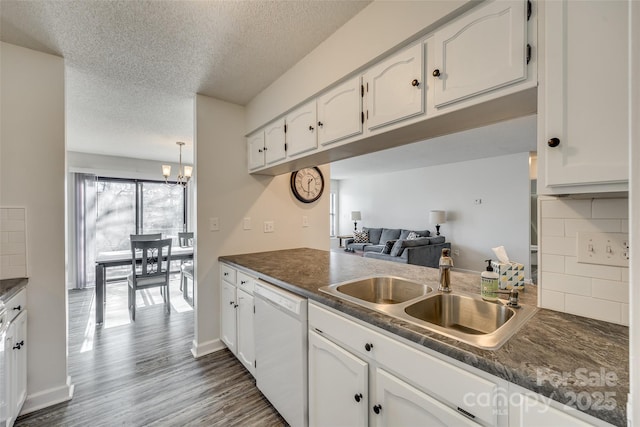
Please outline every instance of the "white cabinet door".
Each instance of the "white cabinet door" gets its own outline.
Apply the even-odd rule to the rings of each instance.
[[[327,145],[349,137],[361,134],[362,130],[363,117],[362,108],[363,89],[360,75],[347,81],[321,95],[317,100],[317,118],[318,142],[322,145]]]
[[[237,357],[253,375],[255,371],[255,364],[254,366],[255,356],[254,331],[254,297],[241,289],[237,289]]]
[[[428,72],[434,88],[435,106],[439,107],[526,79],[526,44],[527,20],[524,0],[515,1],[495,1],[477,8],[435,33],[435,58],[432,68]]]
[[[305,104],[288,114],[286,118],[286,150],[288,156],[292,156],[307,152],[317,148],[316,111],[316,103],[315,100]]]
[[[265,166],[265,157],[264,148],[265,146],[264,131],[261,130],[247,138],[248,167],[249,170],[253,170]]]
[[[322,426],[367,426],[368,401],[368,364],[315,332],[310,330],[308,338],[309,348],[309,427]]]
[[[285,119],[279,119],[265,127],[265,143],[264,147],[265,155],[265,161],[267,165],[283,160],[286,156],[285,143]]]
[[[236,311],[237,311],[236,294],[236,287],[221,279],[221,339],[233,354],[237,354],[237,343],[236,338],[237,334]]]
[[[363,81],[365,85],[367,110],[366,117],[368,130],[374,129],[424,113],[424,89],[423,45],[419,43],[403,50],[369,69],[363,77]]]
[[[583,421],[561,410],[552,407],[540,400],[528,395],[517,393],[510,396],[509,401],[509,427],[545,427],[552,426],[575,427],[586,427],[594,425]],[[572,411],[576,412],[574,408]]]
[[[542,128],[539,133],[538,155],[542,165],[543,182],[547,187],[587,184],[627,183],[628,179],[628,36],[628,2],[618,1],[605,2],[564,0],[544,2],[543,8],[544,60],[544,85],[538,107]],[[546,189],[539,185],[538,192],[543,195]]]
[[[5,360],[6,365],[5,380],[8,386],[6,390],[7,395],[5,401],[7,413],[8,425],[13,425],[19,413],[26,398],[27,372],[27,311],[23,310],[12,322],[8,329],[6,339],[7,341],[5,349],[8,353]]]
[[[370,402],[373,411],[371,416],[376,427],[381,426],[397,427],[406,426],[478,426],[478,424],[419,390],[378,368],[375,377],[376,391],[375,399]]]

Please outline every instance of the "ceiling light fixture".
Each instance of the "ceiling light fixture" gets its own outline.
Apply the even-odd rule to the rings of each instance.
[[[179,146],[180,153],[179,158],[179,166],[177,178],[177,183],[185,187],[186,187],[189,181],[192,176],[193,170],[193,166],[182,165],[182,147],[187,143],[179,141],[175,143]],[[162,165],[162,173],[165,179],[165,181],[168,185],[168,179],[171,173],[171,165]]]

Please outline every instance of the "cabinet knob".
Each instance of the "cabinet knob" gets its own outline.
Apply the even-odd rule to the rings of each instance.
[[[313,126],[309,126],[309,131],[313,131],[314,129],[314,127]]]
[[[230,305],[234,305],[234,301],[230,301],[229,303]]]
[[[23,340],[17,343],[13,347],[13,349],[19,349],[17,350],[21,349],[22,346],[24,346],[24,342]]]
[[[376,404],[378,405],[373,406],[373,410],[376,414],[380,414],[382,407],[380,404]]]
[[[264,147],[263,150],[266,151],[267,151],[267,147]]]
[[[435,69],[432,73],[433,76],[436,77],[440,77],[441,74],[439,69]]]
[[[241,280],[240,284],[243,285],[247,283],[247,281],[245,280]]]
[[[548,140],[548,146],[551,147],[557,147],[560,143],[560,142],[559,138],[555,138],[555,137]]]
[[[323,123],[320,121],[318,121],[317,124],[320,128],[321,127],[323,126]]]
[[[224,276],[228,276],[230,274],[228,272],[224,272],[223,274]]]
[[[263,152],[263,149],[258,149],[258,152],[261,153]],[[226,273],[225,275],[227,275]]]
[[[21,309],[21,305],[19,305],[15,307],[14,306],[13,310],[17,310],[20,311]]]
[[[369,343],[366,343],[365,346],[365,350],[369,352],[370,351],[373,349],[373,344]]]
[[[364,396],[360,393],[356,393],[354,397],[356,402],[360,402],[363,397]]]
[[[238,304],[234,304],[234,308],[237,308],[239,305]]]
[[[417,87],[421,84],[420,83],[417,79],[413,79],[411,83],[412,86]]]

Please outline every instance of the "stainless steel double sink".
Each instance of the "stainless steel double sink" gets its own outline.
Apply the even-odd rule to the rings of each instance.
[[[390,276],[374,276],[318,288],[321,291],[393,317],[483,349],[495,350],[501,346],[537,311],[536,307],[523,305],[518,308],[510,307],[500,300],[496,302],[488,302],[475,295],[467,294],[455,291],[451,293],[436,292],[429,286],[402,278]]]

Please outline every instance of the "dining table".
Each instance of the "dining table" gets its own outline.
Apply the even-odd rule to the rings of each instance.
[[[107,268],[128,265],[132,265],[132,254],[130,248],[129,250],[107,251],[98,253],[95,263],[95,270],[96,284],[95,289],[96,319],[96,326],[101,326],[104,321],[104,315],[106,300],[106,272]],[[177,246],[171,248],[171,261],[193,259],[193,246],[184,247]],[[137,262],[141,263],[141,251],[136,257]],[[167,254],[163,253],[163,260],[166,260]]]

